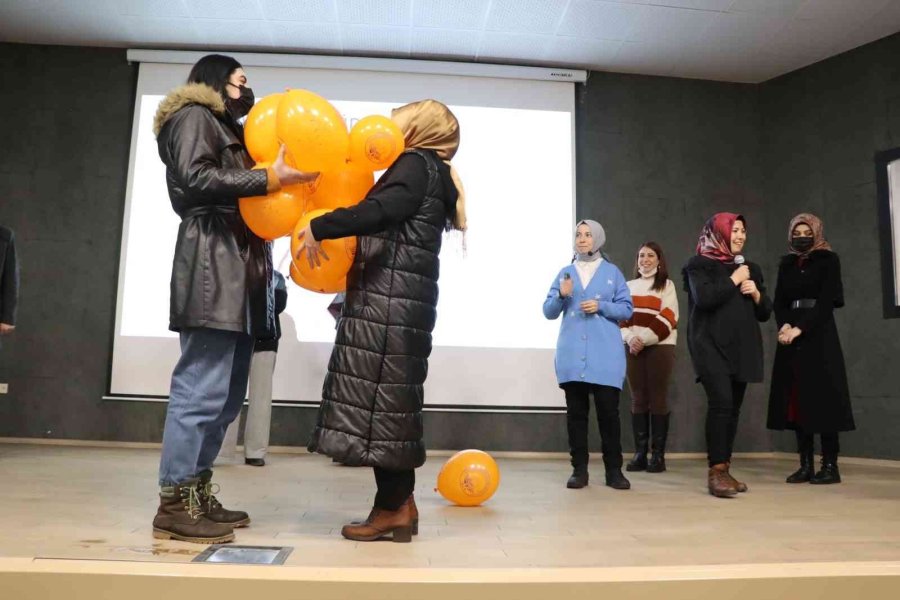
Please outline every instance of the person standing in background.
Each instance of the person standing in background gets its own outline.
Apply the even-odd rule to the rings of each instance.
[[[695,372],[707,395],[706,436],[709,468],[707,480],[709,494],[718,497],[730,497],[748,490],[747,484],[735,479],[730,473],[731,459],[741,408],[748,383],[763,381],[763,347],[759,323],[769,320],[772,310],[772,301],[767,297],[760,266],[745,260],[742,253],[747,239],[746,219],[741,215],[724,212],[715,214],[704,225],[696,247],[696,255],[689,259],[682,271],[689,311],[687,341]]]
[[[270,438],[273,377],[281,332],[280,315],[286,307],[287,299],[287,289],[284,277],[277,269],[274,273],[275,313],[275,336],[256,340],[249,373],[249,395],[248,408],[244,422],[244,464],[260,467],[264,466]],[[217,464],[222,463],[227,456],[234,453],[237,443],[241,420],[239,415],[228,427],[219,455],[216,460]]]
[[[666,471],[664,458],[669,426],[668,387],[675,360],[676,330],[679,312],[675,284],[669,279],[666,261],[661,247],[651,240],[639,247],[633,279],[627,282],[634,306],[634,313],[630,319],[620,323],[622,337],[627,349],[627,376],[632,398],[632,424],[636,454],[625,468],[628,472],[641,471],[656,473]],[[652,434],[652,456],[648,463],[647,452]]]
[[[855,430],[844,359],[833,311],[844,306],[843,290],[839,257],[825,239],[821,220],[813,214],[801,213],[791,220],[788,232],[790,253],[782,257],[779,267],[774,302],[774,309],[779,331],[770,391],[767,428],[776,430],[793,429],[796,433],[801,468],[786,478],[787,483],[833,484],[841,481],[837,463],[839,448],[839,432]],[[820,434],[822,449],[822,469],[817,473],[813,473],[814,433]]]
[[[10,229],[0,225],[0,336],[11,335],[15,329],[18,296],[19,278],[19,269],[15,246],[14,232]]]
[[[625,376],[626,360],[618,323],[631,318],[633,310],[632,298],[624,277],[618,267],[603,258],[601,249],[606,239],[604,230],[598,221],[582,220],[576,225],[573,262],[558,273],[544,301],[543,314],[548,319],[562,318],[555,356],[555,368],[559,387],[565,392],[567,432],[573,471],[566,484],[569,489],[581,489],[589,484],[588,418],[592,396],[600,432],[606,485],[617,490],[630,489],[630,483],[620,471],[623,463],[619,411],[619,399]]]

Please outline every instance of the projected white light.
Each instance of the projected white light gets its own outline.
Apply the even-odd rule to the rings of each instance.
[[[459,234],[447,234],[441,256],[440,297],[429,381],[457,382],[453,393],[425,391],[429,403],[453,405],[545,406],[558,403],[552,364],[558,323],[544,320],[540,308],[550,282],[570,255],[573,199],[572,127],[574,95],[571,84],[414,75],[322,72],[259,68],[247,73],[258,97],[289,87],[305,87],[328,97],[350,125],[370,114],[390,115],[391,109],[424,96],[445,100],[460,121],[461,147],[453,162],[466,186],[468,222],[464,255]],[[166,90],[177,85],[187,69],[172,65],[141,65],[125,227],[111,393],[167,395],[170,372],[179,352],[175,333],[168,332],[169,278],[179,219],[171,209],[151,124],[156,108]],[[276,397],[287,400],[317,400],[334,332],[334,321],[325,309],[333,297],[315,294],[289,283],[289,298],[275,384]],[[498,394],[459,388],[457,383],[472,376],[472,368],[518,384],[504,385]],[[275,242],[275,265],[286,275],[289,265],[289,242],[284,238]]]

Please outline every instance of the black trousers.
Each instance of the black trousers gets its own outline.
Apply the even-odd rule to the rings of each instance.
[[[619,468],[623,465],[619,412],[619,400],[620,390],[614,387],[575,382],[561,384],[566,396],[568,438],[572,465],[577,468],[586,467],[588,463],[588,419],[591,394],[593,396],[602,445],[603,460],[606,470]]]
[[[701,377],[701,382],[706,393],[708,402],[706,420],[706,437],[709,466],[729,462],[732,454],[741,408],[748,383],[734,380],[730,375],[726,374]]]
[[[377,491],[374,502],[374,506],[385,510],[396,511],[409,497],[413,493],[415,485],[415,473],[414,469],[406,470],[390,470],[377,467],[373,467],[377,487]]]
[[[839,436],[838,432],[829,432],[827,433],[820,433],[822,452],[823,457],[828,458],[836,458],[840,451]],[[798,451],[802,454],[806,452],[814,452],[814,434],[810,433],[806,433],[798,430],[796,434],[798,445]]]

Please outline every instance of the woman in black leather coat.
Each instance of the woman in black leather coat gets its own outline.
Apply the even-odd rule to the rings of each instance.
[[[154,537],[213,544],[234,539],[232,528],[250,523],[246,512],[225,510],[210,492],[213,461],[220,448],[226,427],[236,417],[244,400],[254,339],[274,330],[274,295],[270,285],[272,265],[269,247],[246,227],[238,210],[238,197],[265,195],[285,185],[310,180],[315,174],[304,174],[285,165],[282,150],[270,169],[252,171],[253,163],[243,144],[243,132],[238,120],[253,107],[253,96],[241,65],[231,57],[209,54],[194,65],[186,85],[175,89],[160,103],[154,122],[160,158],[166,167],[166,180],[172,208],[181,217],[171,277],[170,329],[179,333],[182,353],[172,376],[159,473],[160,505],[153,523]]]

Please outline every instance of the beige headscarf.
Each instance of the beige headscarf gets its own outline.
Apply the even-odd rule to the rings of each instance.
[[[454,228],[464,232],[467,226],[465,208],[465,193],[460,177],[450,162],[458,150],[460,138],[460,130],[458,121],[449,108],[439,101],[429,99],[408,104],[395,109],[391,112],[391,117],[404,134],[406,148],[410,149],[414,148],[433,150],[450,168],[451,177],[458,192],[455,215],[452,222]]]
[[[808,254],[816,250],[832,250],[830,244],[825,240],[823,223],[816,215],[809,213],[800,213],[791,220],[788,231],[788,244],[791,253],[801,256],[808,256]],[[800,224],[806,224],[812,230],[813,236],[813,245],[806,252],[800,252],[792,248],[790,244],[793,232],[795,228]]]

